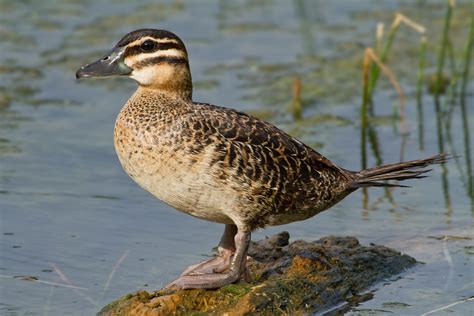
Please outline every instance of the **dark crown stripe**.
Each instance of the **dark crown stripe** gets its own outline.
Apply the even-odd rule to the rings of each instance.
[[[186,58],[173,56],[158,56],[160,57],[155,57],[151,58],[141,61],[134,65],[133,66],[134,69],[138,69],[151,65],[163,63],[175,64],[176,65],[188,64],[188,60]]]
[[[140,45],[136,45],[132,46],[126,48],[125,55],[126,56],[132,56],[140,54],[152,53],[158,51],[162,50],[163,51],[171,49],[176,49],[185,53],[187,53],[186,52],[181,44],[173,42],[167,42],[161,43],[155,42],[156,46],[155,50],[148,52],[144,52],[141,50]]]
[[[175,34],[171,32],[165,30],[149,29],[140,29],[135,31],[131,32],[126,35],[117,43],[117,47],[122,47],[127,45],[141,38],[146,37],[158,38],[162,39],[165,38],[173,39],[181,43],[182,45],[182,42],[180,38]]]

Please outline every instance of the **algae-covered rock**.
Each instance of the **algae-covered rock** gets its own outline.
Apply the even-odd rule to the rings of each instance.
[[[371,294],[361,294],[365,289],[377,282],[399,273],[416,263],[415,259],[389,248],[377,245],[361,246],[355,237],[325,237],[317,241],[309,242],[300,240],[289,243],[289,233],[284,232],[251,244],[248,255],[253,258],[247,263],[253,282],[233,284],[214,290],[178,290],[173,292],[157,291],[153,293],[142,291],[127,295],[103,308],[98,314],[103,316],[122,315],[204,315],[208,314],[221,315],[251,315],[258,314],[273,315],[290,314],[303,315],[326,310],[337,305],[344,309],[363,300],[371,299]]]

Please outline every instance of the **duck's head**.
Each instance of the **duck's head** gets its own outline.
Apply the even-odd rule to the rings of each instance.
[[[122,38],[109,53],[98,60],[82,67],[76,72],[76,78],[91,78],[115,76],[127,76],[132,78],[138,82],[141,87],[158,90],[179,95],[186,98],[191,98],[192,90],[192,84],[186,48],[181,40],[178,36],[171,32],[163,30],[149,29],[141,29],[129,33]]]

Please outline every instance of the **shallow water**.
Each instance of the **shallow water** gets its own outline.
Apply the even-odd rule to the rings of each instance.
[[[363,48],[372,44],[376,22],[382,21],[389,25],[395,11],[399,10],[427,27],[429,45],[428,72],[433,72],[445,9],[445,1],[350,1],[208,1],[168,1],[158,5],[150,0],[133,4],[119,0],[93,1],[62,1],[0,1],[0,208],[1,212],[0,241],[0,315],[89,315],[115,298],[138,289],[156,289],[177,276],[184,267],[210,254],[220,237],[223,226],[198,220],[175,211],[139,188],[121,169],[112,146],[113,123],[120,108],[135,88],[135,83],[122,79],[76,82],[73,74],[78,67],[101,56],[126,32],[143,27],[165,28],[177,32],[187,44],[195,86],[195,99],[248,111],[281,127],[348,169],[360,169],[359,113],[361,94],[361,69]],[[390,200],[383,189],[370,190],[368,206],[363,207],[362,192],[354,193],[330,210],[306,221],[255,232],[256,239],[287,229],[293,238],[316,239],[326,235],[354,235],[364,243],[386,244],[407,253],[423,263],[401,276],[375,286],[373,299],[353,308],[352,314],[420,314],[471,297],[474,292],[473,202],[467,193],[466,152],[458,97],[451,116],[450,141],[444,137],[445,150],[462,156],[443,168],[435,167],[428,179],[409,182],[414,187],[392,190]],[[426,92],[423,96],[424,149],[420,151],[415,89],[419,35],[403,25],[397,35],[389,63],[399,79],[406,95],[408,137],[403,148],[403,159],[414,159],[439,152],[438,132],[433,97]],[[391,115],[398,96],[383,78],[379,83],[374,99],[377,116],[374,124],[383,163],[400,160],[401,142],[397,121]],[[467,38],[469,1],[457,1],[451,35],[457,67]],[[294,121],[288,111],[294,76],[302,79],[303,121]],[[12,276],[33,276],[43,281],[65,284],[65,279],[82,290],[17,279]],[[467,314],[474,309],[471,301],[448,308],[458,314]],[[465,104],[474,104],[474,83],[471,79]],[[468,108],[468,120],[472,130],[474,113],[472,106]],[[377,161],[369,147],[369,166]],[[447,102],[441,98],[442,109]]]

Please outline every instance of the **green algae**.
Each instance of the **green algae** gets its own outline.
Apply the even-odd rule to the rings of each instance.
[[[251,291],[251,287],[249,285],[235,284],[230,284],[223,287],[222,286],[222,291],[229,293],[233,295],[237,298],[242,296],[250,292]]]

